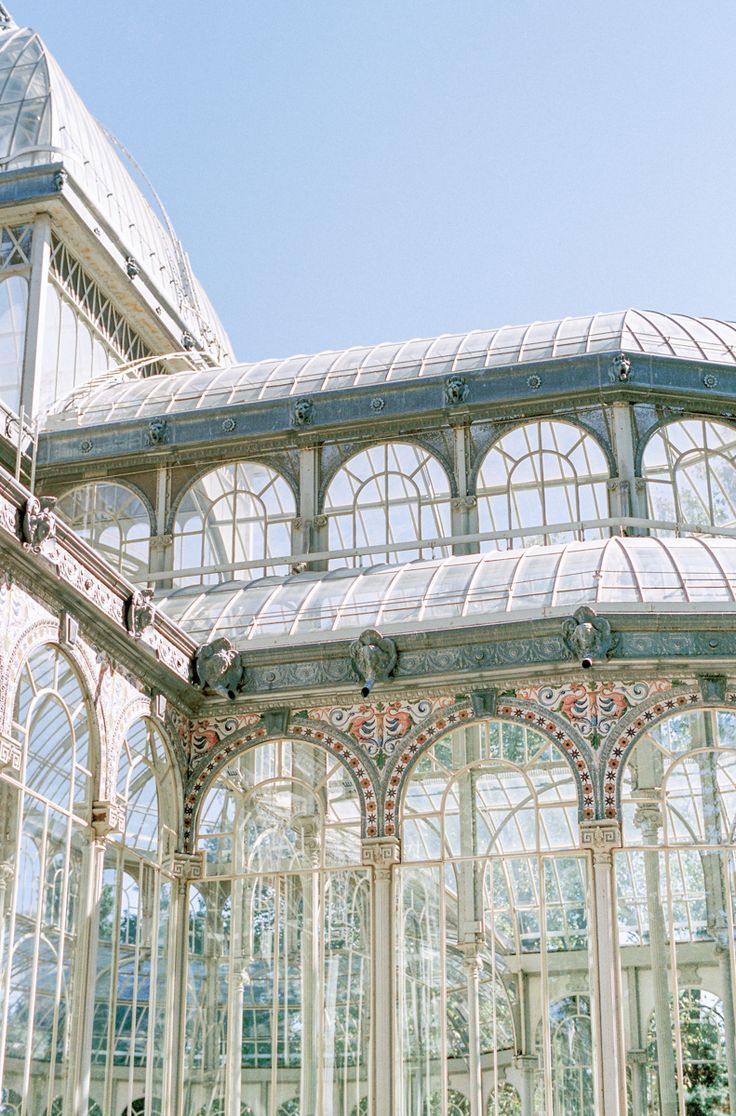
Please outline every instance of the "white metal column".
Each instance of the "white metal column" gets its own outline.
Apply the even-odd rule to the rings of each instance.
[[[362,863],[373,868],[372,937],[372,960],[371,979],[372,995],[371,1028],[373,1037],[371,1063],[372,1103],[369,1111],[376,1116],[384,1116],[399,1111],[394,1060],[395,973],[394,967],[392,866],[400,861],[400,845],[397,838],[382,837],[364,839],[362,847]]]
[[[594,821],[581,824],[581,845],[592,850],[592,883],[593,927],[595,948],[593,981],[597,994],[595,998],[598,1041],[596,1045],[601,1055],[598,1068],[602,1093],[600,1116],[625,1116],[626,1110],[625,1070],[623,1052],[622,1001],[617,961],[616,900],[613,861],[613,850],[621,847],[620,825],[616,822]]]
[[[38,214],[33,226],[31,252],[31,270],[25,341],[21,401],[26,417],[32,420],[38,419],[41,377],[43,369],[43,348],[45,336],[45,314],[47,301],[51,252],[51,222],[48,214]]]

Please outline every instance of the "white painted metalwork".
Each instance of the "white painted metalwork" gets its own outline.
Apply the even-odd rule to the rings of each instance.
[[[192,271],[160,202],[146,182],[148,198],[139,185],[140,173],[122,149],[92,116],[51,54],[32,30],[13,27],[0,33],[0,169],[9,170],[24,167],[63,163],[93,203],[101,218],[108,222],[163,296],[171,301],[216,360],[226,363],[232,351],[225,331]]]
[[[632,1063],[632,1116],[687,1116],[697,1097],[700,1112],[726,1114],[736,1112],[736,1024],[734,1018],[734,920],[736,905],[733,848],[736,823],[736,719],[733,713],[710,710],[678,715],[660,723],[638,742],[627,767],[623,809],[626,851],[616,854],[620,959],[627,1023],[626,1048],[644,1054]]]
[[[642,473],[646,481],[650,513],[653,519],[674,520],[691,524],[694,530],[704,526],[716,528],[736,528],[736,428],[717,421],[698,418],[689,418],[667,424],[656,431],[647,444],[644,455]]]
[[[560,1116],[593,1112],[594,1078],[589,960],[591,940],[587,858],[578,852],[577,799],[572,772],[565,759],[544,738],[524,726],[491,721],[451,731],[417,762],[403,799],[402,864],[397,869],[396,927],[399,975],[397,1072],[401,1081],[397,1111],[406,1116],[461,1112],[472,1116],[502,1112],[501,1099],[520,1095],[521,1111]],[[528,1059],[527,1072],[520,1072],[518,1059]]]

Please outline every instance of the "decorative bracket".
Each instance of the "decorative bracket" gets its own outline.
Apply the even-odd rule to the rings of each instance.
[[[593,609],[587,606],[580,606],[572,616],[564,620],[561,626],[563,642],[573,657],[579,660],[583,669],[592,668],[594,659],[605,659],[611,656],[616,647],[617,639],[612,633],[610,622],[604,618],[598,616]]]
[[[124,806],[117,802],[106,800],[95,800],[92,804],[92,816],[91,825],[97,839],[106,838],[110,833],[124,833],[126,816]]]
[[[702,696],[704,701],[716,704],[724,704],[726,699],[727,680],[726,675],[722,674],[698,674],[697,679]]]
[[[457,406],[466,402],[469,395],[469,387],[465,378],[461,376],[455,375],[449,377],[445,382],[445,401],[447,406]]]
[[[195,654],[194,661],[194,680],[203,690],[208,689],[233,701],[244,684],[246,671],[241,653],[236,650],[228,638],[222,637],[211,642],[200,645]]]
[[[199,851],[191,854],[180,852],[174,852],[164,859],[164,871],[168,872],[173,878],[181,881],[202,879],[203,873],[203,853]]]
[[[395,641],[388,637],[382,637],[379,632],[373,629],[366,629],[350,646],[350,654],[353,666],[363,684],[361,691],[363,698],[367,697],[376,681],[386,681],[393,672],[397,664],[398,654]]]
[[[140,639],[144,631],[153,626],[157,609],[153,603],[153,596],[154,590],[150,588],[136,589],[128,602],[126,609],[126,625],[129,632],[135,639]]]
[[[0,737],[0,770],[7,769],[18,772],[20,771],[22,758],[20,745],[9,737],[2,735]]]
[[[30,496],[26,503],[21,522],[22,539],[25,545],[35,553],[39,553],[48,548],[55,542],[56,534],[56,518],[52,512],[57,502],[55,497],[44,497]]]

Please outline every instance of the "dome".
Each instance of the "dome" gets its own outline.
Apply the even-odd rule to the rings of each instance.
[[[122,150],[88,110],[60,67],[34,30],[12,26],[0,33],[0,171],[15,171],[24,167],[61,163],[97,211],[108,222],[130,254],[166,300],[176,308],[188,328],[212,359],[226,364],[232,349],[227,334],[191,269],[190,264],[155,193],[149,201],[123,161]]]

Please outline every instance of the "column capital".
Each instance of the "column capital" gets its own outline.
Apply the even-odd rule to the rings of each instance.
[[[122,834],[125,829],[126,814],[124,806],[116,801],[102,800],[95,800],[92,804],[91,826],[97,840],[107,838],[111,833]]]
[[[620,823],[616,821],[604,820],[595,820],[580,823],[580,847],[593,849],[594,854],[610,854],[614,849],[622,848],[622,837]]]
[[[21,770],[21,748],[19,744],[3,733],[0,737],[0,770],[8,768],[17,772]]]
[[[392,865],[400,862],[401,858],[399,838],[394,837],[379,837],[375,838],[365,838],[362,842],[362,865],[373,867],[376,871],[377,876],[384,873],[388,875]]]
[[[164,859],[164,870],[174,878],[181,881],[202,879],[204,869],[204,860],[202,851],[189,854],[175,851]]]

